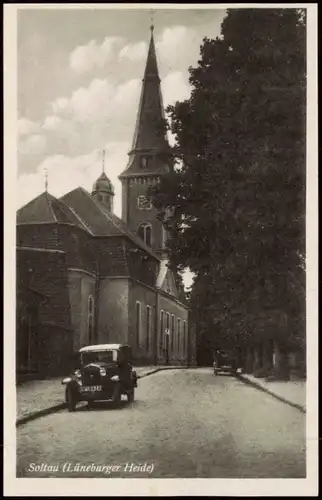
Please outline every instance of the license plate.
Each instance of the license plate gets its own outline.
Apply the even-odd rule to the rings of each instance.
[[[81,392],[98,392],[102,391],[102,387],[101,385],[98,385],[94,386],[84,386],[80,388]]]

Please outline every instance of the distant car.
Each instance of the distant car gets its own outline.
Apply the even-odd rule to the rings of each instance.
[[[65,395],[68,411],[75,411],[77,403],[83,401],[87,401],[89,410],[95,401],[112,401],[116,407],[121,403],[122,394],[126,395],[129,403],[134,400],[135,392],[137,385],[137,377],[136,372],[132,370],[131,355],[131,346],[120,344],[101,344],[99,345],[91,345],[80,349],[76,355],[76,368],[70,377],[65,378],[61,383],[66,386]]]
[[[213,364],[214,376],[221,372],[228,373],[232,375],[236,375],[238,368],[237,359],[234,353],[230,351],[222,350],[217,350],[214,354],[214,359]]]

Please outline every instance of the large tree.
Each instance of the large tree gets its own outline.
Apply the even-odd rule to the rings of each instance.
[[[203,40],[198,66],[190,69],[191,98],[168,108],[171,130],[176,139],[173,155],[178,167],[163,179],[154,191],[154,202],[161,212],[166,207],[177,207],[169,221],[170,236],[168,244],[173,265],[181,269],[188,267],[198,276],[189,301],[195,311],[207,309],[202,322],[208,321],[208,331],[212,336],[212,325],[217,325],[227,338],[249,338],[255,330],[265,335],[265,324],[274,323],[271,329],[288,341],[290,328],[284,328],[289,319],[300,318],[303,326],[305,277],[304,272],[305,238],[305,168],[306,32],[303,10],[274,8],[270,9],[233,9],[228,11],[222,25],[220,38]],[[292,321],[294,335],[301,334],[293,327],[301,323]]]

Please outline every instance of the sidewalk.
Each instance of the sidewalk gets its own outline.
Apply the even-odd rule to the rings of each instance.
[[[17,426],[28,421],[65,408],[65,404],[64,400],[65,394],[64,386],[62,384],[63,377],[41,380],[29,381],[17,386]],[[150,366],[146,367],[134,367],[139,379],[158,371],[168,369],[173,369],[186,368],[183,366]]]
[[[298,409],[303,412],[306,412],[306,381],[267,381],[264,379],[260,379],[248,374],[237,374],[237,377],[243,381],[263,391],[268,393],[281,401],[290,405]]]

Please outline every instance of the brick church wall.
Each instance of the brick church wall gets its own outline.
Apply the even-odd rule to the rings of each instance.
[[[74,268],[79,269],[93,273],[95,273],[97,268],[95,251],[94,253],[93,237],[85,231],[75,226],[71,226],[66,224],[59,224],[57,229],[58,233],[58,237],[62,247],[66,253],[68,266],[70,268]]]
[[[100,280],[99,289],[98,320],[98,343],[128,343],[129,319],[128,313],[129,305],[129,280],[126,278],[108,278]]]
[[[127,263],[130,277],[131,277],[145,284],[150,286],[154,286],[156,282],[159,264],[160,263],[146,252],[142,251],[136,251],[137,249],[134,245],[127,241],[126,245],[127,259]]]
[[[74,340],[73,347],[75,351],[82,347],[87,345],[90,343],[89,334],[89,297],[92,296],[96,308],[95,299],[96,278],[80,270],[69,270],[69,281],[68,279],[69,296],[71,308],[71,318],[74,335]],[[93,322],[94,329],[93,330],[93,336],[95,331],[95,326]]]
[[[46,224],[22,224],[17,226],[17,246],[20,247],[44,248],[47,249],[62,249],[62,245],[58,238],[58,223],[48,223]]]
[[[56,376],[68,374],[70,370],[72,351],[72,338],[71,331],[62,328],[58,328],[54,325],[41,325],[39,329],[38,348],[39,355],[38,360],[38,374],[45,376]]]
[[[93,242],[97,256],[98,266],[100,277],[104,278],[112,276],[123,277],[127,277],[129,273],[128,271],[124,239],[123,237],[99,237]]]
[[[179,365],[183,365],[187,364],[188,356],[188,311],[185,307],[160,291],[159,302],[158,333],[158,356],[160,363],[166,363],[166,340],[164,332],[165,328],[167,328],[167,312],[169,315],[170,330],[168,356],[169,364]],[[163,334],[161,340],[161,310],[164,310],[163,319]],[[180,338],[178,338],[178,317],[180,320]],[[172,330],[172,316],[174,316],[174,333]],[[185,341],[184,339],[184,320],[186,323]]]
[[[29,250],[17,248],[17,271],[18,277],[24,274],[24,287],[25,287],[40,295],[41,299],[37,310],[37,322],[32,333],[34,341],[30,347],[34,350],[31,354],[37,373],[45,375],[58,375],[64,372],[67,365],[67,359],[72,353],[72,342],[73,334],[72,330],[68,289],[68,275],[66,261],[66,255],[60,251]],[[17,343],[21,342],[19,335],[27,332],[17,332]],[[19,280],[17,286],[19,287]]]
[[[156,364],[156,326],[155,322],[156,314],[156,291],[149,287],[139,283],[131,279],[130,286],[129,317],[129,341],[132,348],[135,364]],[[140,331],[137,330],[137,312],[136,305],[139,301],[141,310]],[[150,306],[150,323],[149,340],[147,337],[147,306]]]

